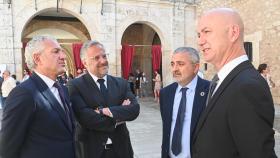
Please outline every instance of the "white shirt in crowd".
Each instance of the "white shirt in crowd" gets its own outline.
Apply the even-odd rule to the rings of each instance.
[[[3,81],[1,89],[2,89],[2,97],[7,97],[14,87],[16,87],[16,82],[14,78],[10,77],[7,78],[7,79]]]

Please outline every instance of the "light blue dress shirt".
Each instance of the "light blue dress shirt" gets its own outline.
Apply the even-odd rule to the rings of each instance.
[[[181,90],[182,86],[178,85],[177,89],[176,90],[173,105],[173,109],[171,126],[170,137],[170,141],[169,154],[170,158],[191,158],[190,149],[190,133],[191,123],[193,104],[194,100],[195,92],[196,87],[198,78],[196,75],[195,78],[186,86],[188,89],[186,93],[186,108],[184,122],[182,134],[182,150],[180,154],[176,156],[172,153],[171,148],[173,133],[176,122],[179,106],[181,100],[182,94],[180,90]]]

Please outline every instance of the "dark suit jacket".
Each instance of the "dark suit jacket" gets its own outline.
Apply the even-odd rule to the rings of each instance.
[[[127,81],[123,79],[107,75],[107,84],[108,94],[107,98],[103,98],[101,93],[98,87],[89,73],[84,75],[69,82],[68,86],[74,111],[77,119],[81,126],[78,132],[78,138],[82,143],[84,147],[85,158],[99,158],[103,151],[108,137],[111,138],[115,151],[120,158],[133,158],[133,152],[129,136],[129,133],[125,123],[115,127],[116,122],[123,121],[131,121],[135,119],[139,114],[140,107],[135,97],[131,92]],[[113,118],[103,116],[99,114],[94,111],[97,107],[101,106],[105,107],[108,106],[113,115]],[[130,99],[131,104],[127,106],[123,106],[120,104],[126,99]]]
[[[249,61],[245,61],[232,70],[218,88],[201,116],[194,134],[192,153],[192,158],[276,158],[274,150],[274,132],[272,128],[273,127],[274,113],[274,106],[270,90],[266,82],[255,69]]]
[[[160,90],[160,107],[163,125],[163,129],[162,148],[162,158],[168,158],[169,156],[170,138],[171,124],[172,120],[173,106],[175,94],[176,90],[178,86],[178,83],[172,83],[172,84]],[[193,137],[193,133],[201,113],[204,109],[206,104],[207,95],[209,90],[209,81],[201,79],[202,78],[198,77],[196,88],[195,96],[193,104],[192,114],[191,125],[191,129],[190,141]]]
[[[57,100],[43,80],[34,72],[33,75],[27,80],[13,89],[6,100],[6,105],[3,112],[2,127],[0,134],[0,157],[5,158],[75,158],[74,143],[74,129],[69,126],[66,122],[65,113]],[[69,96],[66,87],[64,87],[65,92],[68,105],[69,103]]]

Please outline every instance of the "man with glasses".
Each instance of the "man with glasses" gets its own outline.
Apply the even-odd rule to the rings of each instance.
[[[68,86],[73,107],[76,117],[80,125],[80,127],[77,132],[78,140],[81,146],[81,156],[85,158],[133,158],[133,152],[129,137],[129,133],[125,123],[125,121],[132,121],[138,117],[140,108],[138,103],[135,97],[131,91],[128,82],[124,79],[108,75],[108,59],[107,61],[108,54],[106,54],[103,45],[97,41],[87,41],[82,47],[80,57],[88,72],[82,76],[73,80],[68,83]]]

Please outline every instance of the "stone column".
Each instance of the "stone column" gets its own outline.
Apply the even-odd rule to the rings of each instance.
[[[113,75],[121,76],[118,71],[117,68],[118,62],[117,57],[117,53],[121,53],[116,49],[118,48],[116,45],[116,15],[115,0],[103,0],[103,4],[101,4],[101,12],[100,19],[101,19],[100,23],[102,30],[101,28],[101,33],[103,36],[101,40],[101,42],[105,45],[106,51],[106,52],[110,54],[109,57],[109,73]]]

